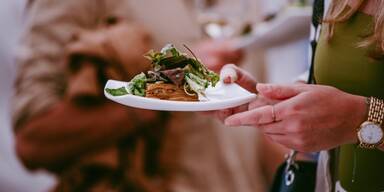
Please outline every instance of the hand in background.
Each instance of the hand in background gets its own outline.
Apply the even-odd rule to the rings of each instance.
[[[260,95],[268,99],[283,100],[275,105],[266,105],[233,115],[225,119],[225,124],[231,126],[237,126],[244,125],[257,127],[273,140],[287,147],[303,152],[309,152],[318,151],[335,147],[342,144],[352,143],[357,141],[356,133],[355,129],[366,119],[367,108],[364,97],[349,94],[332,87],[316,85],[278,85],[258,84],[257,89]]]
[[[197,57],[211,70],[216,71],[214,72],[219,72],[222,67],[226,64],[231,63],[236,63],[236,64],[240,63],[243,57],[243,50],[239,49],[234,49],[232,44],[231,41],[219,40],[205,40],[195,45],[192,50],[193,50]]]

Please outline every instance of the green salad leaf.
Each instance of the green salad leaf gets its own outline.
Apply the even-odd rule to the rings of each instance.
[[[206,88],[208,87],[209,83],[208,81],[197,76],[192,73],[186,73],[185,78],[186,82],[189,86],[190,89],[199,94],[203,94]]]
[[[175,57],[177,57],[183,54],[181,53],[177,50],[173,44],[168,44],[166,45],[162,48],[160,52],[165,55],[168,56]]]
[[[177,50],[175,46],[171,44],[167,44],[160,52],[156,52],[152,50],[146,54],[145,58],[147,58],[152,62],[154,71],[159,71],[178,68],[182,68],[185,73],[185,81],[187,86],[186,88],[200,94],[202,94],[209,85],[215,86],[219,80],[219,75],[210,70],[205,67],[202,63],[188,47],[184,45],[184,46],[193,56],[193,58],[188,57],[187,55]]]
[[[122,87],[114,89],[107,88],[105,89],[107,93],[111,94],[113,96],[120,96],[130,94],[140,96],[145,96],[146,85],[147,81],[146,75],[143,73],[141,73],[137,75],[128,83],[127,87]]]
[[[119,87],[121,88],[114,89],[106,88],[106,92],[113,96],[118,96],[127,95],[128,93],[125,87]]]
[[[145,96],[146,85],[147,81],[146,75],[143,73],[141,73],[137,75],[128,83],[127,88],[128,93],[131,94],[139,96]]]

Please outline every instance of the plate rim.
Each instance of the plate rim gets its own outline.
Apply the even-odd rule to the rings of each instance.
[[[224,100],[204,101],[179,101],[163,100],[154,98],[150,98],[133,95],[127,94],[129,95],[114,96],[109,94],[106,89],[111,83],[115,82],[124,84],[128,82],[113,80],[108,80],[104,88],[104,94],[108,99],[125,106],[138,108],[151,110],[172,111],[191,111],[189,112],[198,111],[206,111],[219,110],[239,106],[249,102],[257,97],[257,94],[246,91],[250,94],[243,96]],[[140,102],[140,100],[149,102],[151,104],[157,104],[160,102],[165,105],[159,107],[150,107],[146,108],[141,105],[136,105],[123,103],[122,99],[126,98],[132,98],[135,102]],[[203,107],[205,103],[206,105],[208,101],[211,105],[207,107]],[[164,107],[166,104],[171,105],[170,108]],[[171,107],[176,105],[180,105],[180,107],[174,108]],[[223,107],[218,107],[217,105],[223,104],[224,103]],[[233,103],[240,100],[241,102],[235,104]],[[202,107],[200,110],[196,108]],[[149,105],[148,103],[144,105]],[[181,106],[184,105],[184,107]]]

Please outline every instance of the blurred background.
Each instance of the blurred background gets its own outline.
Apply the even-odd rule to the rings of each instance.
[[[10,99],[13,94],[13,82],[16,73],[15,56],[15,51],[17,48],[20,36],[23,30],[24,12],[26,4],[26,0],[4,0],[0,2],[0,24],[3,28],[0,32],[0,89],[2,90],[0,96],[0,125],[1,129],[0,138],[0,192],[19,192],[32,191],[30,192],[47,191],[54,185],[54,177],[48,173],[38,172],[33,173],[26,170],[20,162],[16,155],[14,147],[14,139],[11,124]]]
[[[191,36],[186,38],[182,31],[174,30],[172,34],[164,30],[159,30],[156,38],[156,47],[160,46],[169,41],[182,44],[182,43],[195,42],[208,37],[213,39],[225,37],[234,39],[236,49],[241,49],[245,53],[241,65],[252,73],[259,82],[288,83],[293,81],[307,69],[308,41],[311,10],[309,1],[267,0],[248,0],[244,10],[240,9],[241,15],[234,13],[230,18],[240,17],[234,21],[225,21],[234,25],[241,21],[246,23],[249,28],[245,35],[241,36],[236,32],[237,28],[233,27],[228,29],[217,29],[221,21],[206,14],[204,10],[193,3],[194,9],[187,9],[174,1],[178,0],[167,0],[160,3],[156,0],[152,1],[154,7],[171,7],[179,11],[175,14],[165,9],[144,11],[147,16],[143,16],[143,10],[150,9],[139,0],[130,0],[131,8],[130,13],[136,14],[135,18],[149,28],[155,29],[155,23],[162,25],[158,20],[166,21],[186,26],[186,30],[193,31]],[[26,30],[28,20],[33,20],[33,16],[28,15],[26,9],[28,0],[1,0],[0,5],[0,63],[0,163],[0,192],[39,192],[48,191],[57,184],[56,175],[42,169],[31,171],[25,168],[16,155],[14,134],[11,121],[11,100],[15,91],[13,87],[18,68],[16,57],[20,50],[20,38],[26,33],[31,31]],[[281,154],[285,151],[276,147],[275,153],[269,148],[263,147],[267,141],[256,144],[253,140],[262,140],[254,129],[247,128],[235,129],[229,129],[216,122],[213,134],[218,138],[218,144],[223,151],[223,155],[230,164],[230,172],[238,178],[237,185],[243,185],[241,177],[249,177],[250,183],[259,187],[250,187],[245,191],[254,189],[263,190],[267,189],[273,175],[273,171],[283,158]],[[33,7],[33,3],[38,3],[42,0],[29,1],[33,8],[31,14],[35,14],[42,6]],[[174,14],[161,16],[155,21],[149,19],[157,16],[158,12]],[[246,165],[250,165],[252,174],[245,173],[241,174]],[[264,152],[272,151],[268,157],[259,157]],[[262,166],[268,161],[275,162],[275,165]],[[225,15],[230,15],[231,10],[226,10]],[[240,1],[235,1],[238,6]],[[51,1],[58,4],[58,1]],[[256,135],[254,138],[249,135]]]

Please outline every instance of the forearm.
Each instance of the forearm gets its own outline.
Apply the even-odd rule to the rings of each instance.
[[[28,167],[33,168],[42,167],[49,168],[61,165],[74,159],[79,155],[85,152],[113,142],[126,135],[134,130],[134,120],[130,124],[126,119],[133,114],[121,107],[111,103],[106,103],[99,106],[88,108],[79,108],[69,102],[62,102],[55,106],[48,112],[32,119],[17,132],[17,151],[20,157]]]

